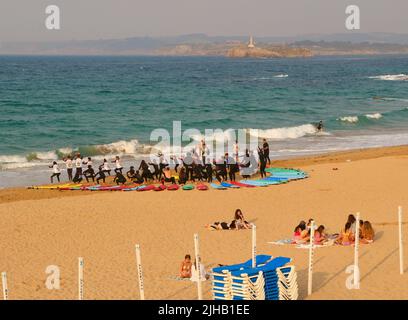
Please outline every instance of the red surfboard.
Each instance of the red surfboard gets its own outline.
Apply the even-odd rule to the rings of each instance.
[[[166,190],[166,186],[162,184],[161,184],[157,186],[155,186],[153,190],[156,191],[161,191]]]
[[[231,181],[230,183],[237,186],[242,187],[247,187],[251,188],[256,187],[256,186],[243,183],[234,181]]]
[[[147,191],[154,190],[155,186],[153,185],[149,185],[147,186],[136,190],[139,191]]]
[[[203,191],[208,190],[208,186],[204,184],[198,184],[196,188],[198,190]]]
[[[179,186],[176,184],[171,184],[173,185],[169,185],[167,188],[167,190],[174,191],[179,189]]]

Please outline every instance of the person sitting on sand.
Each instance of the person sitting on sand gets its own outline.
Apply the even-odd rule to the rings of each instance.
[[[356,229],[356,219],[354,215],[351,214],[348,216],[347,223],[350,223],[350,229],[353,236],[354,236]]]
[[[316,244],[318,245],[323,243],[326,239],[325,231],[325,227],[322,225],[321,225],[315,230],[314,235],[314,244]]]
[[[302,241],[307,235],[307,230],[306,223],[305,221],[301,221],[295,228],[294,230],[293,241],[294,242]]]
[[[364,221],[361,231],[362,238],[361,242],[367,244],[371,243],[374,241],[375,233],[370,222],[368,221]]]
[[[51,183],[53,183],[53,178],[56,177],[57,177],[58,182],[60,182],[60,180],[61,170],[60,170],[58,165],[56,161],[53,161],[52,165],[48,167],[53,169],[53,173],[50,178],[51,179]]]
[[[135,175],[133,179],[133,182],[140,184],[144,182],[144,180],[141,175],[139,171],[140,170],[136,170]]]
[[[192,267],[191,256],[188,254],[187,254],[181,264],[180,271],[180,277],[183,278],[191,278],[191,271]]]
[[[341,232],[339,237],[336,241],[338,244],[346,246],[351,245],[353,242],[353,234],[351,230],[351,223],[349,222],[348,221],[345,225],[344,229]]]
[[[113,181],[117,183],[117,185],[122,184],[123,186],[126,182],[126,179],[124,175],[119,171],[118,172],[117,170],[116,175]]]
[[[239,208],[235,212],[234,216],[234,220],[236,224],[236,228],[240,230],[241,229],[251,229],[252,227],[250,223],[246,221],[242,212]]]
[[[88,165],[88,167],[83,173],[84,177],[85,177],[87,182],[89,182],[89,178],[91,178],[94,183],[95,179],[95,172],[91,165]]]
[[[166,167],[164,170],[163,175],[164,175],[162,179],[162,183],[167,182],[171,182],[172,184],[176,184],[175,178],[173,176],[172,178],[171,172],[169,167]]]

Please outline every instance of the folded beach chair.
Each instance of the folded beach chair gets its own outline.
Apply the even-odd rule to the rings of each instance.
[[[279,294],[279,300],[298,300],[298,291],[297,274],[294,266],[287,266],[283,267],[277,269],[278,282]]]

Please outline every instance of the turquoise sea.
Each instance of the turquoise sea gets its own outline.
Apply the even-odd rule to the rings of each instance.
[[[49,163],[76,149],[97,159],[116,154],[121,154],[128,163],[145,152],[150,144],[150,133],[157,128],[172,129],[172,120],[181,120],[182,129],[195,128],[200,129],[261,129],[261,136],[269,139],[272,158],[277,158],[355,148],[407,144],[408,137],[408,56],[319,57],[304,59],[233,59],[218,57],[78,57],[0,56],[0,187],[48,182]],[[312,124],[324,120],[327,135],[317,135]]]

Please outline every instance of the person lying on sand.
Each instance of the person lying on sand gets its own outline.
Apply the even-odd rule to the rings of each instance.
[[[183,278],[191,278],[191,272],[192,267],[191,256],[188,254],[187,254],[181,264],[180,271],[180,277]]]
[[[215,222],[212,224],[207,225],[204,227],[210,230],[238,230],[235,220],[234,219],[231,223],[223,222]]]

